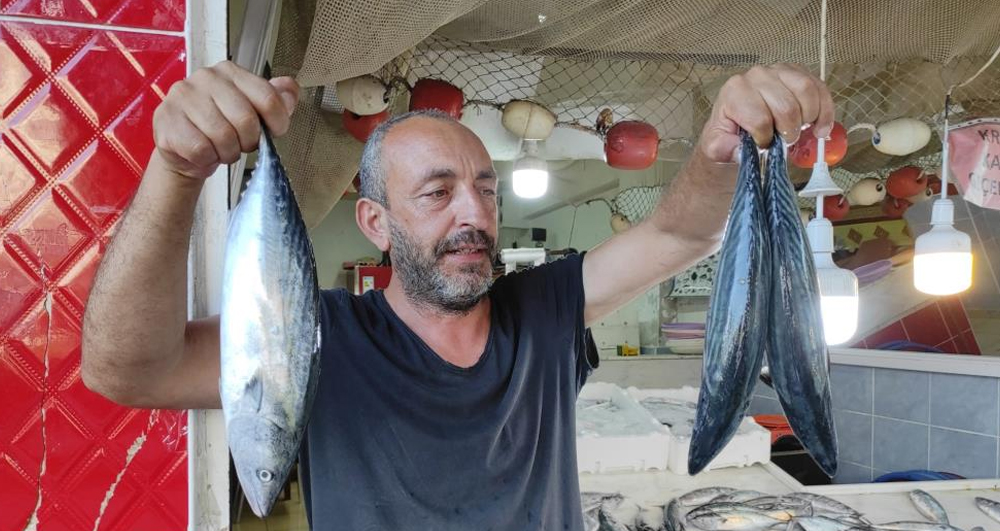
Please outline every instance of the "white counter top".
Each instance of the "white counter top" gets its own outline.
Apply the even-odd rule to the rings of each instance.
[[[658,471],[610,474],[580,474],[580,487],[582,492],[620,493],[639,506],[642,519],[651,525],[662,523],[662,507],[675,497],[699,488],[711,486],[726,486],[741,489],[751,489],[773,494],[780,494],[803,490],[829,496],[851,506],[876,523],[906,520],[924,520],[909,501],[906,493],[914,489],[922,489],[934,495],[946,509],[953,525],[963,529],[981,526],[987,530],[1000,530],[1000,523],[991,520],[976,508],[973,498],[980,496],[1000,501],[1000,480],[968,480],[804,486],[772,463],[741,468],[730,468],[708,471],[693,477]],[[625,513],[618,513],[623,517],[633,517]]]

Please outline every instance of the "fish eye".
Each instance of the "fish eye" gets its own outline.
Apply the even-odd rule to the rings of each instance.
[[[273,474],[270,470],[262,469],[257,472],[258,479],[265,483],[272,481],[273,477]]]

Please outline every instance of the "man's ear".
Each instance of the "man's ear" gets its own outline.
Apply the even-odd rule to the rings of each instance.
[[[356,203],[356,223],[361,231],[379,250],[384,252],[389,250],[391,238],[390,237],[386,210],[384,206],[367,198],[359,198]]]

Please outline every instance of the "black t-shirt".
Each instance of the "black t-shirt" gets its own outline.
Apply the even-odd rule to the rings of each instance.
[[[303,485],[307,510],[313,530],[463,530],[583,530],[576,459],[575,404],[580,388],[598,362],[594,344],[584,322],[584,295],[581,270],[583,255],[575,255],[498,279],[490,289],[491,325],[487,345],[476,365],[462,369],[442,359],[396,316],[380,291],[355,296],[341,289],[322,292],[323,347],[320,383],[302,451]]]

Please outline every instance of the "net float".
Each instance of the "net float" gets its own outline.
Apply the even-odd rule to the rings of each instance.
[[[623,121],[615,124],[607,132],[604,145],[605,158],[608,165],[616,169],[633,170],[640,170],[648,168],[655,162],[658,153],[659,135],[656,129],[650,124],[639,121]]]
[[[389,113],[388,109],[373,115],[359,115],[351,111],[345,109],[342,118],[344,127],[354,138],[363,143],[367,141],[369,137],[378,126],[389,119]]]
[[[876,204],[883,200],[886,194],[886,189],[885,185],[881,180],[874,178],[866,178],[860,180],[852,186],[847,195],[847,198],[851,205],[860,206],[867,206]]]
[[[790,160],[797,167],[805,169],[811,169],[816,161],[818,140],[813,133],[813,124],[802,131],[797,141],[789,147],[788,154]],[[825,143],[825,153],[824,158],[828,166],[836,165],[845,157],[848,147],[846,130],[839,122],[835,122],[830,134],[830,138]]]
[[[464,95],[461,89],[447,82],[440,80],[425,78],[417,81],[411,91],[409,107],[409,111],[426,110],[438,110],[453,117],[457,120],[461,120],[464,103]]]
[[[345,109],[360,116],[376,115],[387,109],[389,100],[386,86],[377,78],[371,75],[365,75],[338,81],[336,85],[336,94],[337,98]]]
[[[905,166],[895,170],[889,174],[886,184],[887,194],[895,198],[904,199],[919,194],[927,187],[927,178],[922,169],[914,166]]]
[[[824,196],[823,200],[824,202],[824,217],[831,221],[837,221],[843,219],[848,213],[850,209],[850,204],[846,198],[842,195],[832,195],[830,196]]]
[[[527,140],[546,140],[551,134],[556,122],[556,115],[544,106],[537,103],[525,100],[514,100],[504,106],[501,120],[504,127],[509,131],[520,138]]]
[[[859,124],[852,126],[848,133],[860,129],[869,130],[872,134],[871,144],[874,148],[881,153],[893,156],[905,156],[918,151],[927,145],[931,137],[931,128],[922,121],[912,118],[905,117],[892,120],[876,126],[872,124]]]

